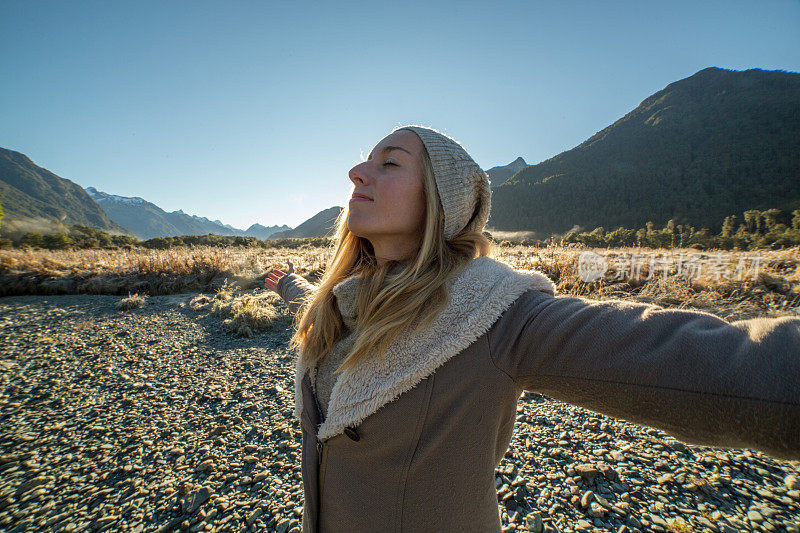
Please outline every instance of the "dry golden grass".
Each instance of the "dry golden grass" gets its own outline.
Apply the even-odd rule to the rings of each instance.
[[[222,319],[222,327],[226,330],[241,336],[249,337],[256,333],[270,329],[277,319],[286,323],[287,318],[278,311],[277,304],[280,299],[277,294],[271,291],[240,292],[233,284],[227,282],[216,291],[215,295],[210,297],[201,293],[189,302],[189,307],[198,312],[207,312]]]
[[[137,293],[135,294],[129,294],[129,295],[116,303],[116,308],[120,310],[127,310],[144,307],[143,306],[145,302],[145,297]]]
[[[623,299],[671,307],[705,310],[730,321],[764,316],[797,315],[800,304],[800,247],[783,250],[761,250],[754,252],[698,251],[691,249],[656,250],[635,248],[591,249],[581,246],[553,246],[544,247],[522,246],[494,246],[494,256],[518,270],[535,269],[544,272],[555,282],[561,295],[601,299]],[[68,251],[27,250],[0,250],[0,295],[86,293],[123,295],[133,293],[152,295],[184,292],[215,293],[212,299],[204,295],[193,304],[201,310],[209,309],[226,320],[226,327],[244,334],[260,329],[274,319],[271,299],[278,297],[269,291],[258,292],[271,268],[287,269],[287,260],[294,261],[296,272],[315,283],[332,253],[331,249],[308,247],[297,249],[267,249],[192,247],[163,250],[90,250]],[[610,266],[605,276],[588,283],[580,278],[579,259],[582,252],[592,252],[604,258]],[[677,275],[678,259],[684,266],[701,263],[700,269],[682,277]],[[655,263],[651,273],[650,259],[662,259],[662,264]],[[721,276],[709,268],[715,260]],[[756,255],[760,259],[756,269],[752,260]],[[737,280],[736,268],[743,265]],[[740,265],[740,259],[751,258]]]
[[[693,309],[707,311],[729,320],[736,320],[767,316],[800,315],[800,247],[783,250],[763,250],[748,252],[731,252],[715,250],[699,252],[692,249],[642,249],[638,248],[592,249],[581,247],[563,246],[534,247],[514,246],[510,247],[495,247],[495,257],[519,270],[534,269],[544,272],[555,282],[560,293],[566,296],[577,296],[594,299],[621,299],[656,304],[664,307]],[[604,257],[611,266],[603,278],[589,283],[583,281],[578,273],[579,255],[584,252],[592,252]],[[689,264],[702,264],[700,268],[682,277],[676,276],[679,259],[684,267]],[[632,254],[640,254],[626,268],[615,265]],[[663,260],[663,266],[651,269],[649,262],[651,258]],[[754,260],[746,259],[741,266],[741,259],[759,257],[756,269]],[[710,267],[716,261],[718,277]],[[725,272],[732,279],[725,279]],[[634,266],[640,264],[638,272]]]
[[[327,260],[327,250],[316,248],[286,249],[262,249],[202,247],[162,250],[135,249],[114,251],[98,249],[76,250],[40,250],[20,249],[0,250],[0,296],[26,294],[74,294],[79,293],[124,295],[130,292],[146,293],[150,295],[210,291],[218,289],[228,280],[243,290],[263,286],[263,280],[271,268],[287,269],[286,259],[292,259],[296,266],[318,275]]]
[[[670,533],[690,533],[692,530],[691,526],[687,524],[683,518],[679,517],[675,517],[667,520],[667,531]]]

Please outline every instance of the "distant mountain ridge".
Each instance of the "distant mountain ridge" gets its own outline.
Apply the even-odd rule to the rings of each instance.
[[[492,188],[500,185],[506,181],[518,172],[529,166],[522,157],[517,157],[516,159],[507,165],[503,166],[496,166],[486,170],[490,180]]]
[[[536,165],[527,166],[493,189],[493,208],[488,225],[497,230],[532,230],[542,237],[565,232],[575,227],[589,231],[601,226],[610,231],[618,227],[635,228],[651,220],[658,228],[670,221],[715,229],[726,216],[752,209],[778,208],[787,213],[800,207],[800,73],[754,69],[739,71],[710,67],[669,85],[643,100],[639,106],[581,144]]]
[[[334,226],[336,220],[343,208],[338,206],[334,206],[318,213],[291,230],[274,233],[270,238],[272,239],[317,237],[330,236],[335,229]]]
[[[266,227],[255,223],[245,230],[241,230],[217,220],[213,220],[195,215],[188,215],[181,209],[168,213],[156,205],[139,197],[126,197],[107,193],[92,187],[87,187],[86,191],[102,208],[110,219],[130,229],[139,238],[145,240],[158,237],[213,234],[231,236],[251,236],[262,240],[267,239],[274,233],[291,229],[288,225]]]
[[[0,147],[0,190],[4,215],[1,228],[3,235],[18,237],[26,233],[66,233],[70,225],[82,225],[111,233],[132,236],[145,240],[156,237],[213,234],[229,236],[249,236],[264,240],[269,238],[275,233],[292,229],[286,224],[267,227],[257,223],[244,230],[238,229],[228,224],[195,215],[188,215],[180,209],[170,213],[140,197],[127,197],[103,192],[93,187],[83,188],[69,179],[63,178],[35,164],[27,155]]]

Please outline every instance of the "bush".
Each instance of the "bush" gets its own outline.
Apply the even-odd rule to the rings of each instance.
[[[23,235],[18,242],[18,246],[25,246],[37,248],[41,248],[43,245],[43,237],[40,233],[34,232],[30,232]]]
[[[133,294],[129,293],[129,295],[116,303],[116,308],[120,310],[127,310],[144,307],[145,300],[144,296],[140,295],[137,293]]]
[[[43,236],[43,242],[42,246],[49,249],[64,249],[70,247],[76,243],[65,234],[61,233],[56,234],[51,234]]]

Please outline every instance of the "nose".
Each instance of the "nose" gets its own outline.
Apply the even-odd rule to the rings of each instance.
[[[357,185],[367,183],[368,179],[364,171],[362,170],[365,163],[360,163],[352,168],[349,172],[349,177],[353,183]]]

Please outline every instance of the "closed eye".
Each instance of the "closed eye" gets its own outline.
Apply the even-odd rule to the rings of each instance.
[[[386,162],[385,162],[383,166],[386,166],[391,165],[398,166],[395,163],[388,161]]]

